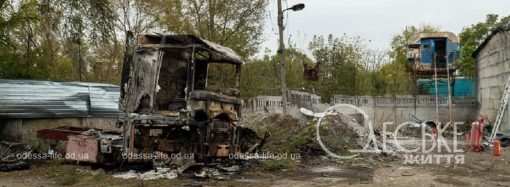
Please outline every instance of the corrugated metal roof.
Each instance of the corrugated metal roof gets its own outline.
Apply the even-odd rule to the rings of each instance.
[[[414,40],[415,43],[418,43],[421,39],[432,38],[447,38],[453,43],[459,43],[459,39],[457,35],[451,32],[423,32],[415,35],[413,40]]]
[[[120,91],[118,86],[107,84],[76,82],[59,82],[45,81],[23,80],[10,80],[0,79],[0,118],[52,118],[75,117],[116,117],[119,112],[118,107],[118,103]]]

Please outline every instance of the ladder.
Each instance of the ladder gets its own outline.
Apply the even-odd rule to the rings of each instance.
[[[496,120],[495,120],[491,134],[489,138],[489,143],[492,143],[501,125],[502,120],[504,116],[505,112],[507,108],[510,92],[510,75],[505,85],[499,106],[498,112],[497,113]]]

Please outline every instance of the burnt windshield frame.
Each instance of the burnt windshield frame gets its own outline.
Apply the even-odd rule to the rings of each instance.
[[[191,77],[190,82],[192,90],[210,90],[209,83],[210,83],[209,76],[211,73],[210,64],[218,64],[222,66],[233,66],[235,70],[234,77],[234,84],[230,86],[223,88],[224,89],[233,88],[239,90],[240,88],[241,68],[241,64],[225,61],[216,61],[212,60],[213,52],[209,50],[202,48],[196,47],[198,48],[192,48],[192,52],[191,61],[192,66],[190,68]]]
[[[241,70],[241,66],[240,64],[236,64],[223,62],[212,62],[210,61],[205,64],[207,64],[207,68],[205,76],[205,87],[200,88],[195,86],[196,89],[201,89],[203,88],[205,90],[211,89],[210,86],[211,86],[209,76],[212,72],[210,64],[211,65],[212,64],[219,65],[223,67],[233,67],[235,72],[234,73],[234,74],[230,76],[233,77],[234,81],[234,84],[232,85],[227,85],[229,86],[222,88],[225,89],[231,88],[238,89],[240,88],[240,82],[241,74],[240,76]],[[198,78],[198,75],[195,75],[195,78]],[[218,72],[221,73],[227,73],[225,72]],[[195,63],[196,66],[199,63]],[[197,69],[199,68],[194,68]]]

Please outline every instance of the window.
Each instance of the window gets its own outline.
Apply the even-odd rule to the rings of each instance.
[[[238,69],[238,65],[229,64],[225,63],[209,63],[207,73],[208,71],[207,80],[207,90],[218,92],[222,92],[228,89],[238,89],[238,80],[239,74]]]

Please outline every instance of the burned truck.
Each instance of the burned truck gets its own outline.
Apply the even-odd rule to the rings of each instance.
[[[120,106],[121,111],[125,114],[118,123],[123,127],[124,145],[130,153],[148,153],[161,152],[167,154],[183,153],[192,154],[196,160],[205,161],[226,159],[230,154],[249,151],[260,145],[253,139],[257,134],[240,126],[241,110],[242,102],[239,89],[242,59],[231,49],[191,35],[142,34],[136,37],[133,47],[128,50],[122,74]]]

